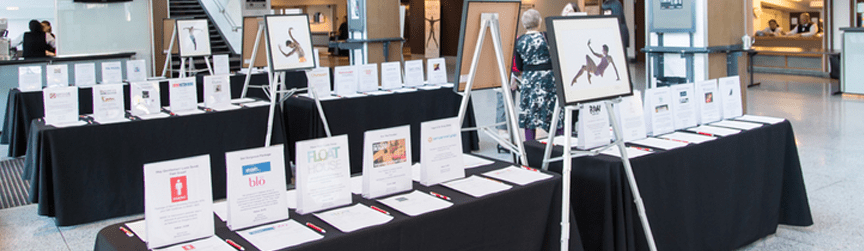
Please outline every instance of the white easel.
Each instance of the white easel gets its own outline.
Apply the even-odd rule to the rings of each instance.
[[[505,69],[501,41],[498,18],[498,13],[481,13],[481,25],[466,84],[458,115],[460,125],[463,124],[469,101],[471,97],[471,93],[487,28],[490,29],[497,61],[497,65],[501,81],[501,89],[505,105],[505,110],[507,117],[506,125],[510,136],[510,141],[503,139],[491,128],[500,125],[500,123],[488,126],[468,128],[463,128],[462,131],[482,131],[502,146],[507,148],[512,153],[519,156],[519,160],[523,165],[527,165],[527,158],[521,136],[517,130],[518,126],[516,118],[512,95],[510,91]]]
[[[267,71],[269,85],[253,86],[253,87],[262,89],[270,101],[268,121],[268,126],[265,141],[265,146],[270,146],[272,135],[272,129],[276,104],[277,100],[280,105],[291,96],[298,92],[307,91],[312,97],[315,103],[327,137],[332,137],[329,127],[329,124],[323,111],[323,108],[315,88],[298,88],[286,89],[285,80],[286,71],[277,72]],[[247,94],[252,73],[251,69],[254,65],[259,47],[260,40],[264,30],[264,20],[258,22],[258,28],[249,65],[249,72],[247,72],[244,82],[241,98],[245,98]],[[269,47],[267,47],[266,52],[269,58],[271,56]],[[268,59],[268,69],[272,69],[269,64],[273,61]]]
[[[163,65],[163,70],[161,76],[163,78],[165,78],[169,68],[169,64],[176,39],[177,33],[177,27],[176,23],[175,23],[170,41],[167,55],[165,61]],[[187,69],[190,74],[195,70],[193,62],[192,57],[181,57],[180,69],[179,76],[180,78],[187,77]],[[203,57],[209,73],[213,76],[213,72],[209,58],[210,55],[206,55],[201,57]],[[186,68],[187,60],[188,58],[188,68]]]
[[[612,106],[613,103],[617,104],[621,102],[621,97],[616,99],[603,101],[613,128],[615,139],[614,143],[589,151],[576,151],[571,154],[572,127],[573,123],[572,112],[580,109],[582,105],[571,105],[564,107],[564,135],[565,139],[562,156],[550,159],[552,147],[554,146],[554,135],[550,134],[549,139],[546,145],[542,165],[542,170],[548,170],[548,166],[549,162],[563,161],[562,176],[563,183],[562,190],[561,227],[561,250],[567,250],[569,242],[569,219],[572,158],[597,155],[602,151],[614,146],[618,147],[623,165],[625,169],[631,190],[648,244],[651,251],[657,250],[644,205],[631,165],[624,142],[622,133],[618,123],[618,118]],[[560,102],[556,97],[556,102],[551,123],[553,125],[557,124],[558,120],[558,115],[561,109]]]

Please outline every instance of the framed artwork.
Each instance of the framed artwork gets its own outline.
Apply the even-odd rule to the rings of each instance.
[[[620,32],[618,18],[613,16],[570,16],[566,17],[550,17],[546,19],[550,52],[556,84],[558,97],[561,105],[571,105],[602,100],[612,98],[632,95],[632,86],[624,49]]]
[[[313,52],[309,20],[307,14],[292,14],[288,15],[269,15],[265,16],[266,29],[267,35],[267,45],[269,49],[270,70],[273,72],[278,71],[308,69],[314,68],[316,64]]]
[[[204,19],[197,19],[193,20],[176,20],[177,33],[177,39],[179,43],[179,52],[181,57],[207,56],[211,55],[209,28],[208,25],[208,20]]]
[[[504,75],[509,78],[511,70],[513,52],[519,20],[521,0],[467,0],[463,6],[463,10],[456,64],[455,84],[456,91],[464,91],[474,54],[481,25],[481,14],[486,13],[497,13],[505,71]],[[501,80],[498,71],[497,59],[495,54],[491,32],[487,31],[484,39],[472,89],[477,90],[501,87]],[[503,80],[509,83],[509,79]]]
[[[250,62],[253,67],[267,67],[266,42],[266,34],[262,32],[258,46],[258,50],[256,53],[256,58],[254,63],[251,63],[251,59],[258,30],[258,23],[264,21],[264,17],[244,17],[243,22],[243,36],[241,41],[242,45],[242,68],[250,68]]]

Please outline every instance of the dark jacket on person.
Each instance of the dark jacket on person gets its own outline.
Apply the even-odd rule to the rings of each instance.
[[[26,58],[31,58],[46,57],[46,51],[52,49],[50,45],[46,42],[46,34],[42,30],[41,23],[35,20],[31,20],[29,24],[30,32],[25,32],[23,36],[23,47],[22,56]]]

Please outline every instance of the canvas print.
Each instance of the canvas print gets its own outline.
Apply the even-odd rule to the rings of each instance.
[[[181,57],[208,56],[211,55],[209,28],[208,27],[208,20],[204,19],[199,20],[178,20],[176,25],[178,34],[177,38],[178,38]]]
[[[405,139],[399,139],[397,140],[392,140],[373,143],[373,167],[375,168],[393,165],[406,162],[407,160]]]
[[[547,18],[547,26],[549,30],[550,53],[555,71],[559,99],[564,100],[561,104],[574,104],[594,101],[628,95],[632,95],[632,88],[617,17],[604,16],[578,16],[576,17],[555,17]]]
[[[270,66],[273,71],[289,70],[310,69],[315,67],[315,58],[313,54],[310,29],[308,18],[307,14],[295,14],[291,15],[271,15],[265,17],[268,45],[270,56]]]

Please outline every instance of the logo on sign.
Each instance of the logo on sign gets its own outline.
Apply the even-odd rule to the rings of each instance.
[[[187,188],[187,176],[179,176],[170,178],[171,192],[171,203],[186,201],[188,199]]]
[[[195,250],[196,249],[193,245],[190,244],[182,246],[182,249],[185,251],[191,250]]]
[[[255,164],[242,166],[243,176],[260,173],[267,172],[271,171],[271,167],[270,162],[262,162],[264,163],[259,163]]]
[[[184,87],[191,86],[194,84],[191,82],[187,82],[183,83],[176,83],[171,86],[173,87]]]
[[[590,105],[589,108],[589,113],[592,115],[598,115],[600,113],[601,107],[600,105]]]

